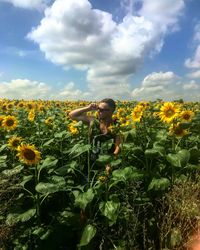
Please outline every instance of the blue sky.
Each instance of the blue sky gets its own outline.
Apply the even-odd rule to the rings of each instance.
[[[106,97],[122,100],[153,100],[160,98],[167,101],[182,98],[186,101],[199,101],[200,95],[200,0],[194,0],[71,0],[0,0],[0,98],[21,99],[92,100],[99,100]]]

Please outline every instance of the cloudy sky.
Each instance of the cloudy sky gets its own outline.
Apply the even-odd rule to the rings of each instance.
[[[0,0],[0,98],[22,99],[91,100],[97,100],[107,97],[122,100],[155,100],[159,98],[166,100],[173,100],[182,98],[186,101],[200,101],[200,0],[194,0],[51,0]]]

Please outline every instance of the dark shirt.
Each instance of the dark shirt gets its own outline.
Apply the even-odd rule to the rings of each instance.
[[[91,156],[92,160],[96,160],[97,159],[99,154],[102,153],[107,153],[109,154],[114,152],[115,148],[114,142],[116,135],[116,134],[110,132],[112,131],[108,131],[108,133],[104,134],[101,132],[100,127],[100,122],[99,120],[95,118],[90,128],[90,133],[89,137],[92,148],[91,152]],[[106,142],[112,144],[109,146],[110,145],[106,145],[105,146]]]

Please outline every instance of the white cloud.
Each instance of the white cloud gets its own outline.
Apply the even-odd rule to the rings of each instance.
[[[191,58],[187,58],[185,61],[185,65],[187,68],[194,69],[199,69],[200,67],[200,22],[196,24],[194,28],[194,32],[193,41],[196,46],[195,53],[194,51],[194,56]]]
[[[59,88],[53,88],[51,87],[46,83],[36,81],[32,81],[28,79],[14,79],[9,82],[0,82],[0,98],[15,99],[23,99],[27,100],[34,99],[41,99],[62,100],[74,100],[78,99],[81,100],[85,100],[89,99],[92,100],[93,98],[91,95],[91,93],[82,91],[76,88],[75,84],[72,82],[70,82],[63,87],[62,89],[60,85]]]
[[[178,18],[184,7],[184,0],[164,0],[160,1],[154,0],[143,0],[142,8],[133,16],[130,11],[119,24],[114,22],[111,14],[101,10],[93,9],[89,0],[81,0],[77,1],[71,0],[56,0],[51,7],[45,10],[45,15],[38,27],[33,28],[31,32],[28,34],[28,38],[39,44],[40,49],[45,55],[47,59],[56,64],[60,65],[65,69],[72,67],[87,71],[87,77],[89,90],[95,93],[98,89],[98,95],[104,96],[106,90],[111,90],[113,97],[118,96],[120,91],[124,92],[124,86],[129,89],[128,82],[132,74],[134,74],[144,61],[145,57],[157,53],[161,50],[164,40],[165,35],[173,30],[177,27]],[[153,3],[150,6],[149,2]]]
[[[170,72],[154,72],[146,76],[142,82],[140,88],[137,88],[132,91],[132,97],[136,99],[141,99],[154,100],[158,98],[162,98],[163,99],[170,95],[173,91],[169,89],[169,86],[175,85],[176,82],[177,84],[178,77],[173,72],[169,71]]]
[[[179,77],[172,72],[170,71],[168,72],[154,72],[146,76],[142,82],[140,87],[133,89],[132,94],[132,98],[138,100],[154,100],[158,99],[169,100],[179,99],[181,98],[186,99],[190,98],[194,99],[197,95],[190,95],[190,92],[184,93],[184,92],[180,77]]]
[[[124,10],[126,14],[127,13],[131,15],[133,15],[135,11],[135,6],[136,2],[141,1],[139,0],[120,0],[120,7],[121,11]]]
[[[27,9],[35,9],[40,10],[45,8],[46,6],[47,8],[47,2],[48,4],[49,0],[0,0],[0,2],[7,2],[12,4],[16,7]]]
[[[168,32],[175,31],[178,27],[178,19],[183,13],[183,12],[185,5],[183,0],[179,0],[173,1],[175,0],[161,0],[163,1],[154,0],[148,1],[150,0],[142,0],[143,4],[141,9],[139,12],[140,15],[144,16],[149,20],[156,25],[157,29],[160,30],[165,33],[167,30]]]
[[[57,94],[56,95],[54,94],[51,95],[51,99],[66,100],[85,100],[89,99],[91,100],[93,98],[90,92],[84,92],[76,88],[74,82],[69,82],[69,83],[65,85],[63,89],[59,90]]]
[[[194,69],[199,68],[200,68],[200,46],[199,44],[196,50],[193,58],[192,59],[190,58],[186,59],[185,64],[186,67]]]
[[[16,99],[36,99],[45,98],[48,91],[50,91],[50,87],[46,84],[42,82],[27,80],[29,79],[15,79],[8,82],[1,82],[0,85],[0,96],[1,98]]]
[[[200,88],[200,87],[193,79],[190,83],[186,84],[183,85],[183,89],[186,90],[196,90]]]
[[[188,74],[187,76],[190,78],[197,79],[195,78],[200,78],[200,70],[195,71],[193,72]]]
[[[179,77],[174,74],[174,73],[170,71],[168,72],[157,72],[159,73],[154,72],[145,77],[142,83],[142,86],[145,87],[151,87],[166,86],[170,84],[176,80],[178,80]]]

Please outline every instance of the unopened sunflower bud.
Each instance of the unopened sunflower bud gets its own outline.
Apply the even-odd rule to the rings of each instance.
[[[110,165],[106,165],[106,173],[108,176],[111,172],[111,166]]]

